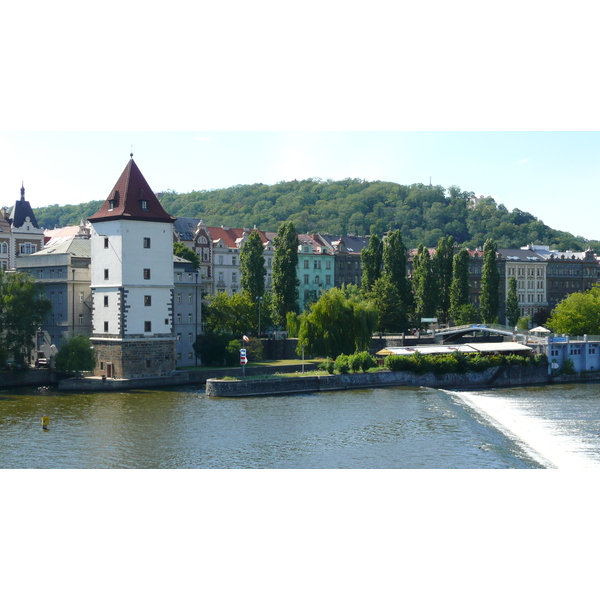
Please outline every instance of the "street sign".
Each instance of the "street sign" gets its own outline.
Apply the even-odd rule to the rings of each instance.
[[[248,361],[247,357],[243,356],[241,357],[240,358],[240,363],[242,366],[246,365]]]
[[[248,356],[246,354],[246,350],[245,348],[241,348],[240,351],[240,357],[244,357]]]

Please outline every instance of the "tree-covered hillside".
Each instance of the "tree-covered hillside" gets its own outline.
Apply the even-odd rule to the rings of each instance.
[[[548,245],[555,249],[581,251],[590,245],[600,253],[600,242],[592,241],[550,228],[531,214],[516,209],[509,211],[490,197],[479,200],[476,207],[471,201],[473,194],[453,185],[448,189],[420,184],[404,185],[389,182],[348,179],[340,181],[309,179],[300,181],[280,182],[274,185],[255,184],[181,194],[171,191],[163,192],[160,199],[164,207],[173,216],[201,218],[210,226],[253,227],[273,232],[285,221],[292,221],[299,232],[366,235],[375,233],[381,236],[390,229],[400,229],[405,245],[415,248],[420,243],[435,247],[442,236],[452,235],[457,243],[471,247],[482,247],[488,237],[494,238],[499,248],[521,247],[529,243]],[[36,210],[37,220],[46,228],[76,224],[96,211],[101,202],[90,202],[82,205],[67,207],[52,206]]]

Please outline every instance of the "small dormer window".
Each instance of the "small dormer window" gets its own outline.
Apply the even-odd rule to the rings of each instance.
[[[141,210],[146,211],[148,210],[148,204],[147,200],[143,199],[140,199],[140,206]]]
[[[109,211],[113,210],[118,206],[119,202],[119,192],[115,191],[113,198],[109,200]]]

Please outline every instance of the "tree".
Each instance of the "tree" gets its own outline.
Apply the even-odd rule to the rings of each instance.
[[[64,342],[56,355],[55,364],[57,370],[66,373],[75,373],[78,378],[81,371],[93,371],[96,365],[96,354],[94,349],[91,345],[90,341],[86,336],[77,335]]]
[[[552,310],[550,318],[546,323],[547,327],[558,333],[566,334],[576,336],[587,335],[600,335],[600,285],[594,285],[590,290],[574,293],[569,295],[564,299]]]
[[[413,293],[415,301],[415,311],[417,319],[426,318],[433,318],[436,313],[439,299],[439,290],[436,282],[434,278],[433,267],[430,256],[429,249],[420,244],[413,260]]]
[[[0,270],[0,345],[6,358],[12,359],[17,367],[26,367],[30,356],[35,346],[35,337],[37,333],[37,329],[43,325],[46,315],[51,309],[52,305],[50,301],[43,293],[43,287],[29,276],[22,273],[14,272],[5,273]]]
[[[265,280],[267,272],[264,262],[264,249],[261,237],[257,230],[253,230],[249,235],[240,252],[240,281],[242,289],[249,292],[250,297],[257,303],[257,299],[265,296]]]
[[[375,234],[370,238],[368,247],[364,248],[361,253],[362,267],[362,277],[361,286],[366,293],[370,292],[375,282],[381,277],[383,264],[383,241]]]
[[[406,308],[412,307],[413,301],[410,286],[407,276],[407,251],[402,239],[402,235],[398,229],[388,234],[384,240],[383,256],[384,266],[384,272],[386,276],[398,295],[400,303]]]
[[[367,349],[377,322],[377,314],[373,305],[369,302],[362,302],[356,303],[346,298],[342,291],[336,288],[332,288],[320,297],[318,301],[311,306],[309,310],[300,316],[300,325],[297,351],[301,352],[303,345],[309,355],[334,358],[342,354],[348,354]]]
[[[518,323],[520,315],[517,290],[517,281],[514,276],[509,278],[509,287],[507,295],[506,308],[506,315],[507,323],[510,327],[514,327]]]
[[[448,236],[440,239],[434,256],[434,274],[439,294],[438,299],[438,317],[442,323],[447,323],[450,311],[450,292],[452,283],[453,275],[454,241],[453,236]]]
[[[484,323],[494,323],[498,321],[499,301],[499,283],[500,279],[497,261],[497,246],[493,239],[488,239],[485,244],[483,250],[484,255],[481,281],[480,308],[481,318]]]
[[[272,300],[271,304],[273,321],[277,326],[285,326],[287,312],[299,313],[298,298],[299,281],[297,276],[298,256],[298,244],[296,231],[292,222],[286,222],[280,226],[273,243],[275,249],[272,270]]]
[[[239,337],[248,334],[252,331],[257,329],[257,315],[253,301],[248,292],[244,291],[230,296],[226,291],[220,291],[214,296],[210,297],[209,302],[204,310],[205,314],[205,325],[207,330],[218,333],[229,333]]]
[[[189,261],[193,264],[194,268],[197,269],[200,267],[200,259],[198,255],[192,250],[180,242],[174,242],[173,247],[173,253],[174,255]]]
[[[386,273],[383,276],[376,281],[369,296],[375,308],[378,318],[378,329],[382,332],[403,332],[409,327],[410,323],[409,309],[402,301],[395,287]]]
[[[450,314],[456,322],[460,315],[464,312],[462,307],[469,304],[469,252],[464,247],[453,257],[453,273],[450,291]]]

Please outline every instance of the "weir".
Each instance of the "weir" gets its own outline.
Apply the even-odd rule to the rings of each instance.
[[[534,459],[548,468],[567,469],[596,468],[600,467],[600,458],[594,458],[586,454],[586,444],[575,442],[574,436],[564,429],[564,420],[555,420],[545,419],[535,415],[534,411],[522,399],[518,401],[509,395],[499,395],[497,391],[493,393],[486,392],[454,391],[446,391],[452,398],[474,410],[490,424],[515,441]]]

